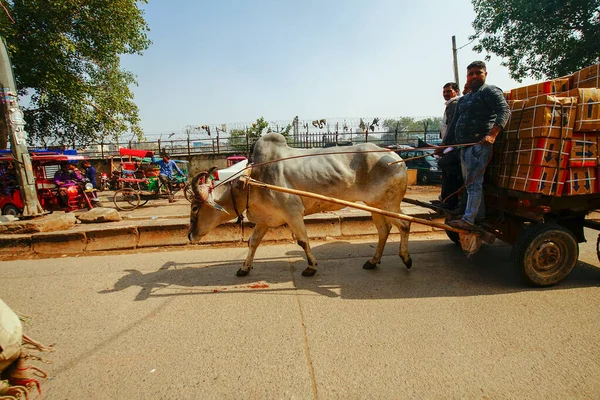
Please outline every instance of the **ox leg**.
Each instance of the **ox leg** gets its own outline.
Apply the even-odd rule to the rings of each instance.
[[[290,226],[299,246],[304,250],[308,262],[308,266],[302,273],[303,276],[313,276],[316,272],[317,263],[316,259],[312,253],[310,246],[305,224],[301,216],[299,221],[295,220],[291,220],[287,221],[288,225]]]
[[[247,276],[249,272],[252,268],[252,265],[256,250],[267,231],[268,231],[269,227],[261,224],[257,224],[254,229],[249,240],[248,247],[249,245],[247,256],[242,267],[238,270],[236,275],[239,277]]]
[[[376,250],[372,258],[363,265],[363,269],[374,269],[380,263],[381,259],[389,233],[391,229],[391,224],[385,217],[380,214],[372,213],[373,221],[377,229],[379,238]]]
[[[400,233],[400,245],[399,254],[401,258],[407,269],[410,269],[412,266],[412,259],[409,253],[408,248],[408,244],[410,229],[410,221],[393,218],[387,218],[391,223],[399,229]]]

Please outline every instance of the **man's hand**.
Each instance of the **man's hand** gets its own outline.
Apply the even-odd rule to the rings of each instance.
[[[493,145],[498,134],[501,132],[502,128],[498,126],[493,126],[493,127],[487,135],[483,137],[483,138],[479,143],[482,145]]]

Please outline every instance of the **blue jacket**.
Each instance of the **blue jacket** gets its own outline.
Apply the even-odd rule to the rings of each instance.
[[[166,162],[161,158],[157,158],[153,156],[152,158],[152,162],[160,166],[160,175],[164,175],[170,178],[174,177],[173,176],[173,169],[175,169],[179,174],[183,176],[185,175],[179,168],[175,162],[176,161],[170,160]]]
[[[447,137],[453,138],[455,144],[478,142],[489,133],[493,126],[505,127],[510,117],[510,110],[501,90],[498,87],[484,84],[477,91],[468,93],[459,99],[457,107],[453,121],[448,130]]]
[[[91,166],[85,170],[85,178],[89,179],[90,183],[94,186],[92,187],[96,187],[96,171],[94,167],[92,166]]]

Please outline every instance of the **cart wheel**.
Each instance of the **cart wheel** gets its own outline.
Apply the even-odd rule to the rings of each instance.
[[[188,202],[192,202],[194,196],[190,183],[186,183],[183,190],[184,192],[184,196]]]
[[[3,208],[2,213],[4,215],[8,215],[17,216],[21,214],[21,212],[16,206],[9,204]]]
[[[149,199],[144,195],[141,195],[140,198],[140,205],[139,203],[138,207],[144,206],[147,202],[148,204]]]
[[[446,231],[445,230],[446,234],[451,241],[460,246],[460,238],[459,233],[452,231]]]
[[[598,235],[597,244],[597,257],[600,262],[600,234]]]
[[[140,197],[138,192],[130,188],[124,188],[116,191],[113,198],[113,202],[115,206],[118,210],[125,211],[133,210],[139,207],[140,201]]]
[[[518,269],[524,282],[536,286],[550,286],[558,283],[566,277],[573,269],[578,259],[578,244],[573,234],[562,226],[555,224],[537,224],[524,231],[518,239],[513,247],[511,256],[514,264]]]
[[[449,239],[456,244],[460,246],[460,237],[458,232],[450,231],[445,231],[446,234]],[[445,220],[445,224],[449,224],[447,223],[451,220],[450,218],[446,218]]]

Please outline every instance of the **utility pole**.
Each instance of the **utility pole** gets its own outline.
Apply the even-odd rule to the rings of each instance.
[[[5,125],[7,128],[9,138],[20,190],[21,197],[23,202],[23,217],[33,217],[45,214],[45,212],[38,201],[35,178],[30,157],[27,146],[27,134],[25,130],[25,122],[23,117],[23,113],[18,104],[17,97],[17,91],[12,68],[4,40],[1,36],[0,39],[0,81],[2,117],[6,121]]]
[[[454,35],[452,37],[452,44],[453,58],[454,72],[455,82],[458,86],[460,90],[460,86],[459,82],[458,65],[457,56],[456,39]]]

